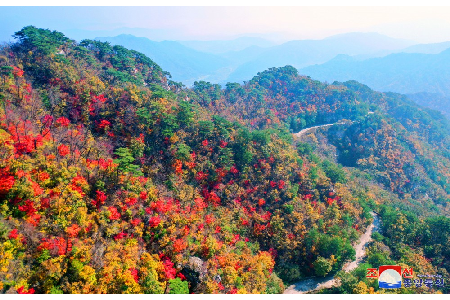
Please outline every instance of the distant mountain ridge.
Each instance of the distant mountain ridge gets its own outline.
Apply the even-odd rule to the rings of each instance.
[[[96,39],[122,45],[131,49],[139,51],[160,62],[161,66],[172,74],[174,80],[180,81],[189,86],[195,81],[203,80],[224,85],[228,82],[242,82],[251,78],[256,73],[271,67],[278,67],[289,65],[300,68],[314,64],[323,63],[340,54],[353,55],[363,55],[376,56],[380,53],[391,53],[413,45],[415,42],[392,38],[376,33],[346,33],[319,40],[299,40],[289,41],[279,45],[265,39],[253,37],[243,37],[232,40],[214,41],[170,41],[156,42],[151,40],[130,35],[119,35],[115,37],[101,37]]]
[[[402,50],[402,52],[409,53],[415,53],[434,54],[438,54],[445,50],[450,48],[450,41],[446,41],[448,42],[437,43],[427,44],[419,44],[408,47]]]
[[[297,68],[302,68],[311,65],[325,62],[340,54],[354,55],[371,54],[375,54],[381,51],[396,51],[414,44],[415,42],[395,39],[376,33],[348,33],[334,36],[320,40],[296,40],[287,42],[270,48],[252,60],[239,66],[227,79],[229,81],[235,81],[239,82],[251,78],[251,75],[271,67],[279,67],[287,65],[291,65]]]
[[[195,81],[205,81],[224,85],[229,82],[241,82],[249,80],[257,73],[269,68],[291,65],[300,70],[300,72],[315,79],[331,82],[336,81],[357,80],[376,90],[397,92],[412,95],[411,99],[424,106],[439,110],[449,117],[450,77],[450,49],[450,42],[427,44],[416,44],[411,41],[392,38],[376,33],[359,33],[355,32],[332,36],[321,40],[293,40],[278,45],[265,39],[253,37],[243,37],[232,40],[200,41],[153,41],[146,38],[125,34],[114,37],[101,37],[96,39],[140,51],[156,61],[166,70],[170,72],[173,80],[181,82],[187,86],[192,86]]]
[[[367,85],[376,90],[387,92],[409,93],[409,94],[425,92],[446,95],[450,95],[450,48],[438,54],[408,53],[396,53],[380,58],[374,58],[360,61],[348,56],[337,56],[333,59],[323,64],[305,67],[300,70],[303,74],[313,77],[314,79],[332,82],[337,81],[356,80]]]
[[[183,82],[186,84],[191,84],[196,80],[208,74],[213,73],[219,69],[226,67],[229,63],[227,59],[211,54],[198,51],[185,46],[178,42],[174,41],[167,41],[155,42],[143,37],[136,37],[132,35],[123,34],[115,37],[98,37],[94,39],[104,42],[107,41],[114,45],[121,45],[134,50],[139,51],[156,61],[165,69],[170,72],[174,80]]]
[[[231,40],[224,40],[202,41],[178,41],[183,45],[199,51],[216,54],[225,53],[232,51],[240,51],[254,46],[263,48],[267,48],[276,45],[275,43],[262,38],[252,37],[241,37]]]

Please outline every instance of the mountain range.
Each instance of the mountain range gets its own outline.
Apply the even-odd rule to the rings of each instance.
[[[142,52],[158,62],[163,68],[171,73],[174,81],[180,81],[190,87],[194,81],[204,80],[221,84],[229,82],[241,82],[249,79],[255,74],[270,67],[279,67],[289,65],[300,68],[315,64],[325,63],[340,54],[353,55],[363,55],[372,57],[400,50],[415,44],[411,41],[391,38],[377,33],[346,33],[319,40],[300,40],[290,41],[277,45],[261,38],[242,37],[234,40],[216,41],[166,41],[158,42],[147,39],[124,34],[113,37],[99,37],[95,40],[107,41],[114,45],[121,45]]]
[[[343,284],[320,291],[324,293],[386,293],[378,283],[365,277],[367,268],[401,264],[419,274],[441,274],[443,279],[450,277],[450,122],[439,112],[419,106],[403,94],[378,92],[354,80],[327,84],[300,74],[294,66],[275,67],[259,72],[244,84],[230,83],[225,88],[203,81],[187,88],[172,80],[158,62],[135,50],[88,39],[77,42],[57,31],[28,26],[15,33],[16,43],[0,45],[0,255],[0,294],[125,293],[129,294],[282,293],[295,282],[330,276]],[[357,260],[354,246],[374,221],[374,213],[379,215],[381,226],[368,245],[363,264],[351,272],[340,272],[345,264]],[[447,285],[425,290],[412,286],[395,289],[390,293],[450,293]],[[162,42],[154,45],[172,54],[177,43]],[[310,130],[301,136],[294,134],[306,129]]]
[[[355,80],[368,85],[376,90],[403,93],[417,93],[421,92],[440,93],[446,95],[450,95],[450,85],[447,83],[450,78],[450,48],[438,54],[404,53],[396,53],[380,58],[375,58],[359,61],[347,55],[340,55],[324,64],[311,66],[300,69],[301,72],[321,81],[340,81]]]
[[[439,110],[446,115],[450,115],[449,105],[446,100],[450,95],[449,74],[450,54],[450,41],[430,44],[418,44],[412,41],[388,37],[377,33],[365,33],[355,32],[332,36],[321,40],[294,40],[279,44],[258,37],[242,37],[231,40],[199,41],[153,41],[147,38],[124,34],[113,37],[99,37],[94,39],[109,42],[114,45],[122,45],[128,48],[142,52],[159,63],[162,68],[170,72],[174,81],[182,82],[185,86],[192,86],[195,81],[204,81],[224,85],[229,82],[237,82],[241,83],[250,79],[257,73],[269,68],[291,65],[300,70],[301,73],[314,79],[331,82],[336,81],[357,80],[376,90],[405,93],[422,105]]]

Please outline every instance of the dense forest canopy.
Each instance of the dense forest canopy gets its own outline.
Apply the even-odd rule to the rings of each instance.
[[[260,73],[244,84],[228,83],[225,87],[200,80],[191,90],[176,82],[152,60],[139,52],[93,40],[73,41],[58,32],[28,26],[15,34],[16,42],[2,47],[0,53],[0,292],[10,293],[282,293],[286,285],[303,278],[337,273],[343,283],[336,291],[344,293],[384,293],[374,282],[365,278],[364,269],[391,263],[414,267],[416,273],[433,272],[448,278],[450,239],[449,209],[450,193],[450,167],[449,122],[439,113],[416,105],[403,95],[378,93],[354,81],[328,85],[300,75],[294,67],[272,68]],[[345,262],[356,256],[352,245],[372,220],[371,211],[379,212],[384,228],[369,249],[367,262],[351,273],[339,272]],[[308,134],[306,140],[299,141],[291,134],[312,126],[340,122],[329,129]],[[448,288],[403,288],[392,292],[448,292]]]

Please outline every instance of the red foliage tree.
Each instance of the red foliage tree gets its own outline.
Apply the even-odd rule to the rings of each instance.
[[[58,146],[58,151],[59,155],[63,157],[69,154],[70,152],[69,147],[67,145],[63,144],[59,145],[61,146]]]

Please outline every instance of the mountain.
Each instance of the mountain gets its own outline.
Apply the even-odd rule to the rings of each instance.
[[[331,134],[326,144],[333,144],[338,150],[337,161],[347,167],[369,168],[371,175],[380,174],[379,182],[389,182],[389,189],[401,194],[405,193],[422,198],[420,185],[437,184],[437,177],[443,178],[440,188],[434,187],[444,193],[440,196],[434,194],[434,198],[447,198],[446,194],[450,191],[450,181],[439,176],[428,179],[418,185],[411,183],[418,179],[408,173],[406,164],[410,164],[415,171],[427,169],[420,160],[427,158],[411,147],[412,140],[419,139],[422,144],[420,151],[431,149],[436,146],[442,149],[444,157],[447,157],[450,144],[449,121],[439,112],[422,108],[403,95],[390,93],[381,94],[356,81],[335,82],[331,85],[323,84],[308,77],[299,76],[294,67],[273,68],[260,73],[242,87],[229,85],[225,91],[230,101],[224,105],[214,104],[214,111],[241,120],[245,120],[256,128],[264,128],[270,124],[284,123],[292,132],[298,132],[303,129],[323,124],[337,123],[341,120],[359,120],[337,135],[338,139]],[[398,162],[382,162],[381,153],[388,150],[377,149],[381,144],[377,141],[384,139],[383,134],[395,137],[399,153],[404,153],[400,170],[395,171],[395,179],[389,175]],[[375,156],[379,162],[367,164],[363,161],[369,161],[371,156]],[[386,132],[382,134],[379,130],[386,125]],[[392,170],[385,169],[386,165],[391,165]],[[268,114],[272,117],[266,120]],[[409,163],[407,157],[411,157]]]
[[[376,90],[411,94],[424,92],[431,93],[437,93],[445,96],[450,94],[450,48],[438,54],[396,53],[380,58],[375,58],[359,61],[347,56],[338,56],[331,60],[323,64],[311,66],[300,69],[302,73],[319,80],[331,82],[336,81],[356,80],[367,85]]]
[[[438,54],[445,50],[450,48],[450,41],[446,41],[448,42],[437,43],[425,44],[419,44],[411,46],[401,50],[400,52],[409,53],[415,53],[434,54]]]
[[[254,74],[262,70],[272,67],[279,67],[287,65],[291,65],[297,68],[302,68],[310,65],[324,63],[336,56],[340,54],[353,55],[375,55],[383,51],[394,51],[402,49],[415,43],[410,41],[394,39],[377,33],[348,33],[334,36],[320,40],[306,40],[290,41],[280,45],[271,47],[262,53],[256,56],[256,58],[240,65],[227,79],[227,81],[234,82],[241,82],[249,78]]]
[[[408,40],[393,38],[374,32],[365,33],[357,32],[353,32],[351,33],[345,33],[332,36],[324,39],[326,41],[337,41],[338,45],[342,45],[343,47],[350,46],[352,52],[348,55],[354,55],[366,53],[376,53],[380,51],[395,51],[414,44],[416,42]]]
[[[121,45],[128,48],[139,51],[158,62],[161,67],[171,73],[173,80],[182,82],[187,85],[192,85],[194,81],[202,79],[210,81],[209,77],[215,72],[228,66],[229,62],[227,59],[211,54],[198,51],[187,47],[176,41],[166,41],[158,42],[152,41],[146,38],[123,34],[115,37],[97,37],[96,40],[107,41],[114,45]]]
[[[353,55],[352,57],[358,60],[364,60],[377,57],[382,57],[386,56],[390,54],[399,53],[411,53],[434,54],[438,54],[445,50],[450,48],[450,42],[442,42],[440,43],[420,44],[416,44],[405,48],[397,49],[385,50],[381,50],[377,52],[369,54],[365,54]]]
[[[242,64],[252,60],[253,59],[257,56],[262,54],[270,49],[271,48],[265,48],[257,46],[250,46],[246,48],[238,51],[231,51],[220,54],[220,56],[221,56],[229,60],[234,66],[238,66]]]
[[[250,78],[259,71],[272,67],[280,67],[288,64],[298,68],[327,61],[340,54],[355,55],[367,57],[379,56],[392,51],[397,51],[413,44],[409,41],[390,38],[376,33],[349,33],[331,37],[321,40],[308,40],[292,41],[276,46],[272,42],[259,38],[244,37],[232,40],[212,41],[169,41],[157,42],[128,35],[120,35],[116,37],[108,37],[96,38],[102,41],[106,41],[140,51],[158,62],[164,69],[169,71],[175,80],[190,86],[196,81],[203,80],[224,85],[228,82],[241,82]]]
[[[407,94],[409,98],[418,104],[441,112],[445,115],[450,119],[450,97],[443,96],[442,94],[422,92],[423,93]]]
[[[28,26],[15,33],[15,43],[0,46],[0,289],[0,293],[77,293],[179,294],[198,293],[257,293],[278,294],[297,280],[309,280],[313,277],[333,276],[343,284],[320,292],[327,293],[385,293],[376,282],[365,277],[367,268],[401,264],[419,274],[440,274],[445,278],[449,277],[450,221],[450,123],[440,112],[418,106],[405,95],[377,92],[356,81],[336,82],[330,85],[299,74],[293,66],[270,68],[248,79],[245,84],[230,83],[223,89],[217,84],[201,81],[187,88],[171,80],[169,74],[155,61],[138,51],[96,40],[74,41],[57,31]],[[356,260],[354,245],[374,220],[374,211],[382,221],[380,231],[367,246],[366,262],[351,272],[340,271],[345,263]],[[413,286],[391,291],[395,293],[449,293],[447,285],[418,290]],[[293,134],[305,129],[309,132],[300,137]]]
[[[196,50],[209,53],[218,54],[234,51],[240,51],[250,47],[257,46],[255,47],[267,48],[275,45],[275,43],[262,38],[250,37],[242,37],[231,40],[223,40],[201,41],[178,41],[183,45]]]
[[[69,29],[65,29],[63,33],[75,40],[80,41],[84,39],[94,39],[97,37],[106,36],[111,37],[121,35],[132,35],[138,37],[144,37],[149,39],[153,41],[161,41],[166,40],[167,35],[174,36],[183,36],[180,32],[174,29],[160,28],[154,28],[150,29],[146,28],[138,28],[120,27],[120,28],[100,30],[88,30],[76,28]]]

